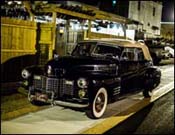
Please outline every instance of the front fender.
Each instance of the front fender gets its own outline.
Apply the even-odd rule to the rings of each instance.
[[[36,74],[39,75],[44,74],[44,66],[37,65],[34,65],[24,68],[29,71],[31,74],[32,75]]]
[[[33,65],[28,67],[27,67],[23,69],[24,71],[24,69],[28,71],[30,75],[28,78],[24,78],[23,83],[22,81],[21,86],[25,88],[26,89],[28,89],[31,84],[32,86],[32,82],[34,74],[40,75],[44,74],[44,67],[43,66]]]
[[[115,77],[113,78],[108,78],[99,80],[97,79],[91,79],[93,80],[89,83],[88,92],[89,101],[92,102],[96,94],[101,87],[103,87],[107,90],[108,96],[109,101],[111,99],[115,96],[120,93],[120,89],[119,91],[118,87],[121,87],[121,78],[119,77]]]

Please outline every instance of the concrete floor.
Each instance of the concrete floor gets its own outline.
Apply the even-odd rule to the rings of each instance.
[[[138,112],[131,117],[126,120],[118,125],[107,132],[104,134],[174,134],[174,90],[173,90],[156,101],[157,102],[152,103],[148,106]]]
[[[145,134],[174,134],[174,90],[169,93],[161,98],[161,99],[157,101],[152,105],[145,109],[146,112],[149,108],[150,110],[150,111],[147,115],[147,116],[138,128],[135,133],[140,134],[144,133]]]

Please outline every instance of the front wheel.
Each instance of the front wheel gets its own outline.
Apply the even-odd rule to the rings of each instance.
[[[94,118],[96,119],[102,117],[102,116],[104,113],[106,109],[107,105],[108,97],[107,90],[104,88],[100,88],[97,92],[94,99],[90,104],[89,108],[90,106],[89,111],[88,109],[86,113],[90,118]]]

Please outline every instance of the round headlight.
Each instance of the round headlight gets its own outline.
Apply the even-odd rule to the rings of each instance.
[[[24,79],[27,79],[30,75],[29,71],[25,69],[21,71],[23,72],[21,74]]]
[[[85,78],[79,78],[77,81],[77,83],[78,87],[83,88],[87,88],[87,82]]]
[[[52,72],[52,68],[49,64],[47,71],[47,72],[49,76]]]

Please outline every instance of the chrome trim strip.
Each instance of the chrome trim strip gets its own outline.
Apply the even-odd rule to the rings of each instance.
[[[54,104],[59,105],[70,107],[74,107],[81,108],[88,107],[89,104],[85,104],[71,103],[62,101],[56,100],[55,99]]]

